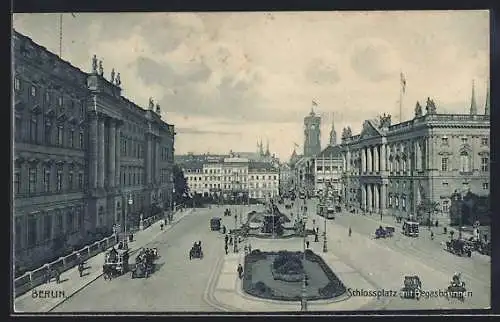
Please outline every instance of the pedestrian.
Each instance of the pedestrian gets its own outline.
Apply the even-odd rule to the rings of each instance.
[[[252,250],[252,248],[250,242],[248,245],[248,250],[250,254]]]
[[[434,238],[434,234],[432,230],[431,232],[431,240],[435,239]]]
[[[232,245],[233,243],[233,238],[231,235],[229,238],[229,245]]]
[[[318,234],[319,233],[315,232],[315,237],[314,242],[319,242]]]
[[[352,230],[350,226],[349,225],[348,235],[350,238],[352,234]]]
[[[60,273],[58,269],[56,269],[55,272],[56,283],[59,284],[61,282],[60,279]]]
[[[227,256],[228,252],[228,246],[226,242],[225,247],[225,253]]]
[[[164,226],[162,222],[160,225],[161,230],[165,229],[164,228]]]
[[[81,276],[82,278],[83,274],[84,267],[82,263],[79,263],[78,268],[80,278]]]
[[[446,236],[447,232],[447,227],[443,227],[443,232]]]
[[[307,240],[306,243],[306,248],[309,249],[310,242]]]
[[[237,269],[238,277],[241,279],[243,276],[243,268],[241,264],[239,264]]]
[[[225,244],[227,244],[229,239],[228,235],[225,235],[225,239],[224,237],[225,241]]]
[[[438,227],[439,223],[437,219],[435,222],[435,227]]]

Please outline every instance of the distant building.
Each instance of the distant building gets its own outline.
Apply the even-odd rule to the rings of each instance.
[[[310,114],[304,118],[304,157],[313,157],[321,151],[321,143],[320,139],[321,133],[320,134],[321,121],[321,117],[315,114],[312,108]]]
[[[200,194],[206,197],[210,196],[227,199],[236,197],[245,199],[249,196],[253,199],[264,200],[270,194],[278,194],[279,182],[279,160],[269,153],[269,147],[264,153],[261,143],[259,146],[261,151],[255,153],[249,152],[235,152],[231,151],[226,155],[200,155],[176,156],[180,166],[182,169],[187,180],[190,192]]]
[[[69,249],[111,234],[115,225],[123,231],[125,223],[137,225],[140,212],[146,217],[170,207],[173,188],[172,172],[175,134],[174,126],[161,120],[160,106],[152,104],[145,109],[121,96],[119,73],[111,80],[107,80],[97,68],[97,58],[94,62],[94,69],[90,74],[78,69],[22,34],[14,31],[12,40],[13,50],[13,105],[15,119],[14,128],[14,173],[13,177],[14,207],[14,245],[16,266],[32,267],[56,256],[64,255]]]
[[[342,148],[338,145],[334,146],[330,145],[317,155],[314,160],[315,166],[314,170],[315,186],[315,191],[325,191],[326,184],[330,184],[334,194],[338,194],[341,195],[343,191],[342,179],[343,171],[343,167]]]
[[[440,212],[448,214],[452,195],[456,189],[462,193],[469,191],[480,196],[490,194],[490,128],[489,101],[485,102],[485,115],[478,115],[473,88],[470,114],[437,114],[437,108],[432,100],[428,98],[426,106],[427,113],[423,115],[422,108],[418,102],[415,109],[415,116],[412,120],[392,125],[390,116],[382,116],[377,120],[365,120],[361,134],[353,136],[350,129],[344,129],[342,140],[343,157],[345,161],[344,186],[344,195],[347,205],[379,213],[405,217],[418,214],[419,206],[428,201],[438,203]]]

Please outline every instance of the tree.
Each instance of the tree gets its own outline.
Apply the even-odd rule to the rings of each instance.
[[[183,203],[184,199],[184,195],[187,195],[189,192],[189,188],[187,182],[187,181],[182,170],[179,165],[175,164],[174,163],[173,170],[173,176],[175,193],[174,194],[174,201],[178,204],[179,204]]]
[[[430,226],[431,224],[431,217],[432,213],[439,211],[439,202],[435,202],[427,198],[421,201],[421,202],[417,207],[417,217],[420,222],[423,218],[426,218],[427,225]]]

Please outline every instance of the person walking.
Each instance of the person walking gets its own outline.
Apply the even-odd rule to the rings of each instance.
[[[228,245],[226,242],[225,247],[225,253],[227,256],[228,252]]]
[[[307,240],[306,243],[306,248],[309,249],[310,242]]]
[[[348,235],[350,238],[352,234],[352,230],[350,226],[349,225]]]
[[[79,276],[82,277],[83,275],[84,267],[83,263],[79,263],[78,266]]]
[[[237,270],[238,276],[241,280],[243,276],[243,268],[241,264],[239,264]]]

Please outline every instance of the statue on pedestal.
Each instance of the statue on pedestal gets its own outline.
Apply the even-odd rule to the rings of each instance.
[[[422,112],[422,107],[418,101],[417,101],[415,109],[415,118],[421,117],[423,115]]]
[[[426,108],[427,114],[436,114],[436,106],[433,100],[428,97],[427,100],[426,104]]]
[[[386,115],[385,113],[381,116],[380,117],[380,127],[383,128],[388,128],[391,124],[391,115],[389,114]]]
[[[115,79],[115,84],[116,86],[120,86],[121,84],[120,73],[118,72]]]
[[[98,65],[98,61],[96,56],[95,53],[92,59],[92,73],[96,74],[97,72]]]
[[[154,110],[154,102],[152,97],[150,97],[149,100],[149,110]]]
[[[99,61],[99,75],[102,76],[103,76],[104,71],[103,68],[102,61],[103,60]]]
[[[110,78],[110,82],[113,83],[114,83],[115,79],[115,71],[113,67],[111,73]]]

